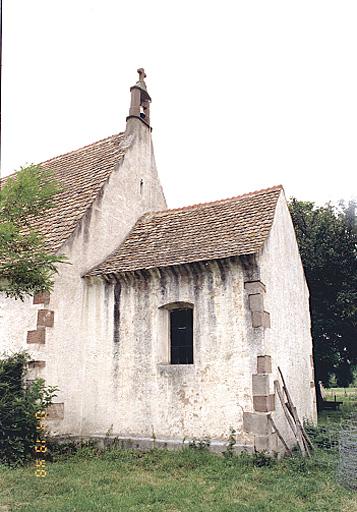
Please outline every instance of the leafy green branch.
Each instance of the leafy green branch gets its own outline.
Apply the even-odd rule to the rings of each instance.
[[[55,204],[54,197],[62,190],[51,171],[43,169],[38,166],[32,165],[22,169],[13,176],[7,178],[4,185],[0,190],[0,291],[11,297],[23,300],[26,295],[32,295],[39,292],[52,291],[54,275],[58,272],[57,264],[67,261],[63,256],[50,253],[45,246],[43,236],[31,226],[36,225],[36,220]]]

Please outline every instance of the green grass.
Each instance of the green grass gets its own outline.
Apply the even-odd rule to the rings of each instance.
[[[153,451],[146,454],[112,449],[100,454],[88,449],[82,449],[75,455],[48,465],[48,475],[44,478],[36,478],[33,467],[13,469],[0,468],[0,511],[47,512],[133,511],[138,512],[150,511],[155,512],[226,512],[231,511],[258,512],[285,511],[294,512],[357,511],[357,495],[339,486],[335,480],[336,454],[332,451],[318,451],[312,459],[307,461],[298,456],[278,462],[273,461],[271,466],[256,467],[248,456],[226,459],[206,452],[187,449],[179,452]]]
[[[55,461],[47,465],[48,473],[45,478],[36,478],[33,466],[11,469],[0,465],[0,512],[112,512],[274,512],[357,512],[357,494],[337,484],[335,473],[338,460],[338,452],[333,449],[316,449],[313,458],[309,460],[296,456],[279,461],[256,458],[246,455],[226,459],[201,450],[186,449],[175,452],[155,450],[145,453],[112,448],[102,452],[86,446],[72,455],[59,455]],[[323,439],[330,425],[334,433],[356,405],[352,396],[338,413],[330,412],[322,418],[322,431],[314,432],[316,443]]]

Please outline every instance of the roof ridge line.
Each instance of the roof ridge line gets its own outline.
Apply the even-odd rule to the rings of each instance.
[[[152,211],[147,213],[151,214],[168,212],[179,211],[194,209],[198,207],[218,204],[242,198],[260,194],[277,190],[284,190],[283,185],[276,185],[271,187],[250,192],[239,195],[212,201],[203,202],[176,208],[170,208],[163,210]]]

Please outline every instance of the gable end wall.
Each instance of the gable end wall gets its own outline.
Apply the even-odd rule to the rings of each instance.
[[[125,155],[120,161],[94,202],[90,207],[74,232],[58,253],[67,255],[70,264],[61,264],[49,302],[48,307],[54,314],[55,321],[52,327],[46,329],[45,343],[27,343],[27,332],[36,331],[38,312],[43,306],[34,304],[31,296],[23,302],[0,297],[0,346],[3,351],[28,350],[33,360],[40,360],[46,363],[39,376],[44,377],[48,385],[56,385],[60,389],[56,401],[64,404],[64,419],[55,425],[54,433],[78,434],[81,429],[81,411],[86,405],[82,403],[83,379],[83,359],[88,348],[88,341],[83,324],[87,318],[83,273],[102,261],[118,247],[138,218],[147,211],[165,209],[166,203],[157,174],[150,131],[139,120],[134,120],[125,142],[128,146]],[[98,313],[94,312],[94,320],[98,317]],[[139,187],[142,179],[143,186]]]
[[[265,307],[270,313],[270,327],[265,332],[265,353],[271,355],[272,365],[272,380],[279,379],[277,367],[281,368],[288,388],[301,420],[316,421],[315,389],[311,385],[313,378],[313,370],[311,366],[312,342],[310,330],[309,292],[306,282],[296,240],[294,229],[285,197],[282,191],[277,204],[274,221],[270,234],[258,259],[261,278],[266,287],[266,292],[264,300]],[[287,423],[281,406],[278,397],[276,397],[276,410],[273,416],[275,423],[285,438],[292,445],[295,441],[292,432]]]

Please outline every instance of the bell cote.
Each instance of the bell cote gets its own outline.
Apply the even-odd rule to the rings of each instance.
[[[138,81],[130,88],[131,96],[131,102],[129,112],[129,116],[125,119],[135,118],[139,119],[146,125],[151,129],[150,124],[150,106],[151,98],[148,93],[145,81],[146,76],[145,72],[143,68],[139,68],[137,71],[139,75]]]

